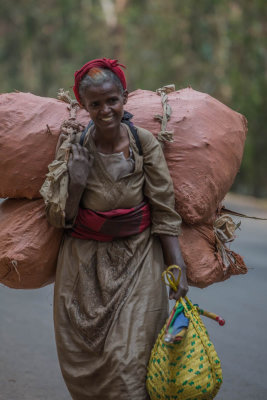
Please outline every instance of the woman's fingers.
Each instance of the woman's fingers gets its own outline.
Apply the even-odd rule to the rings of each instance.
[[[78,144],[73,144],[72,147],[73,158],[76,159],[77,159],[81,156],[85,158],[88,158],[88,150],[84,147],[77,143]]]
[[[188,291],[188,287],[184,287],[180,285],[178,288],[179,289],[175,292],[171,289],[170,288],[169,295],[169,299],[172,300],[172,299],[179,300],[180,297],[185,297]]]

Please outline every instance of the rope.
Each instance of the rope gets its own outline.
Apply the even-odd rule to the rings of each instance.
[[[18,262],[15,260],[11,260],[11,263],[14,269],[18,276],[19,282],[21,279],[21,278],[20,274],[18,270]]]
[[[58,91],[57,98],[62,101],[68,104],[69,115],[68,119],[63,121],[60,128],[61,133],[65,134],[67,137],[67,142],[71,144],[74,140],[75,135],[83,131],[85,126],[76,121],[77,112],[80,107],[79,103],[71,98],[69,91],[65,91],[62,87]],[[70,152],[70,147],[65,149],[65,160],[67,163],[69,158]]]
[[[226,267],[226,269],[231,268],[231,272],[234,274],[241,273],[246,273],[247,270],[243,259],[234,252],[228,248],[227,249],[226,243],[233,241],[235,238],[235,233],[236,229],[240,228],[241,222],[237,223],[237,224],[233,221],[231,217],[226,215],[222,215],[216,219],[214,223],[214,231],[216,243],[216,247],[220,254],[223,262]]]
[[[256,217],[252,216],[248,216],[248,215],[236,212],[228,209],[223,206],[220,210],[220,213],[223,214],[230,214],[236,216],[238,216],[242,218],[254,219],[257,220],[262,220],[266,221],[267,219],[265,218]]]
[[[175,91],[175,86],[176,85],[172,84],[171,85],[167,85],[157,89],[156,93],[161,96],[161,102],[163,110],[163,115],[157,114],[154,117],[155,119],[160,121],[161,123],[161,130],[158,135],[157,137],[158,141],[164,144],[164,142],[173,142],[173,131],[168,131],[167,128],[167,123],[170,119],[172,113],[172,109],[170,105],[168,103],[168,98],[167,94],[171,93],[171,92]]]

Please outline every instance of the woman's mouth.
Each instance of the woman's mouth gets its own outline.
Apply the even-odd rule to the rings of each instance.
[[[109,117],[105,118],[101,118],[102,121],[107,122],[112,120],[112,117]]]

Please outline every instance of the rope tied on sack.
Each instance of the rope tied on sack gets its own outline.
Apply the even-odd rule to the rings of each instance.
[[[69,116],[68,120],[64,120],[60,127],[61,133],[65,134],[67,137],[65,144],[66,144],[65,153],[66,151],[65,157],[65,161],[68,161],[70,149],[70,144],[74,142],[75,135],[83,131],[85,126],[76,121],[77,115],[77,111],[80,107],[79,103],[71,98],[69,91],[66,91],[61,87],[58,92],[57,97],[59,100],[64,102],[68,104]]]
[[[167,124],[171,117],[172,111],[172,109],[168,102],[168,94],[175,91],[175,86],[174,84],[170,84],[157,89],[156,92],[160,97],[161,95],[161,102],[163,110],[163,115],[157,114],[153,118],[161,122],[161,130],[158,135],[157,138],[159,142],[160,142],[163,146],[164,142],[173,142],[173,131],[168,131],[167,128]]]
[[[77,111],[80,107],[79,102],[78,104],[77,100],[72,99],[69,93],[69,91],[66,91],[62,88],[61,87],[58,91],[57,97],[59,100],[69,104],[68,108],[70,112],[70,116],[69,119],[76,119],[77,113]]]
[[[11,260],[12,267],[13,267],[15,271],[18,276],[19,282],[21,279],[21,278],[20,274],[18,270],[18,262],[15,260]]]
[[[80,132],[84,129],[84,126],[76,121],[77,116],[77,112],[80,107],[79,103],[75,100],[72,99],[69,93],[69,91],[65,91],[62,87],[58,91],[57,97],[59,100],[64,102],[68,104],[69,116],[68,120],[64,120],[61,126],[61,132],[71,136],[72,134],[76,134]]]
[[[227,247],[226,243],[232,242],[235,238],[235,231],[240,228],[241,222],[235,223],[231,217],[227,215],[221,215],[215,220],[214,225],[214,231],[216,243],[216,247],[222,258],[223,263],[226,268],[226,272],[230,267],[231,274],[238,274],[247,272],[246,266],[242,257]]]

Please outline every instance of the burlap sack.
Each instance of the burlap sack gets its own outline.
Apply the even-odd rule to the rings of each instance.
[[[165,144],[164,152],[174,184],[177,210],[187,223],[195,223],[206,222],[209,217],[213,215],[219,204],[231,187],[241,162],[246,133],[246,122],[245,118],[210,96],[191,89],[183,89],[168,95],[169,103],[172,108],[172,116],[167,126],[167,130],[173,130],[174,142]],[[67,104],[54,99],[38,97],[28,93],[12,93],[0,95],[0,197],[22,197],[31,198],[40,197],[39,191],[48,171],[47,166],[54,158],[55,149],[61,123],[68,118]],[[154,119],[155,114],[162,114],[161,98],[155,92],[138,90],[130,94],[126,109],[134,115],[133,122],[151,131],[156,137],[160,131],[160,122]],[[79,111],[78,120],[84,124],[88,124],[88,114],[84,111]]]
[[[233,275],[243,274],[247,273],[247,269],[243,260],[239,255],[229,249],[226,244],[223,244],[216,235],[213,224],[188,225],[183,222],[182,229],[182,234],[179,238],[181,249],[187,268],[187,277],[189,285],[204,288],[214,283],[223,281]]]
[[[63,121],[69,118],[68,105],[64,102],[55,99],[36,96],[29,93],[11,93],[0,95],[0,197],[5,198],[41,198],[39,191],[48,171],[47,167],[54,159],[56,146],[60,132],[60,127]],[[88,112],[79,109],[77,119],[82,124],[87,125],[89,119]]]
[[[173,131],[174,142],[164,144],[164,152],[174,185],[177,211],[181,214],[184,221],[190,224],[205,222],[214,214],[219,204],[229,190],[239,169],[242,158],[247,129],[247,124],[244,116],[234,111],[209,95],[187,88],[168,94],[168,102],[172,109],[172,114],[167,126],[167,131]],[[126,108],[134,115],[133,122],[152,132],[156,137],[160,129],[160,122],[154,119],[154,115],[162,114],[161,98],[154,92],[142,90],[137,90],[130,94]]]
[[[199,224],[192,227],[184,224],[181,246],[188,269],[188,278],[191,285],[202,287],[225,279],[234,273],[245,273],[246,269],[240,256],[236,255],[242,268],[226,267],[217,248],[213,227],[207,224],[232,184],[241,162],[246,132],[246,122],[245,118],[206,94],[189,89],[184,89],[168,95],[172,111],[172,116],[167,126],[168,131],[173,130],[174,142],[165,144],[164,152],[174,183],[177,210],[187,224]],[[13,93],[0,96],[0,197],[40,197],[39,191],[48,170],[47,166],[53,160],[61,123],[69,117],[66,104],[57,100],[35,96],[27,93]],[[62,232],[49,226],[45,219],[42,200],[34,202],[9,200],[0,205],[0,220],[1,234],[0,281],[9,287],[24,288],[40,287],[52,281],[55,269],[57,253]],[[156,137],[160,131],[160,124],[153,116],[162,113],[161,98],[154,92],[138,90],[130,94],[126,109],[134,115],[133,122],[151,131]],[[88,122],[88,114],[80,110],[78,118],[85,126]]]
[[[45,216],[43,200],[23,200],[9,199],[0,204],[0,283],[12,288],[23,289],[29,289],[38,288],[53,282],[55,274],[57,257],[62,236],[63,231],[55,228],[49,225]]]

